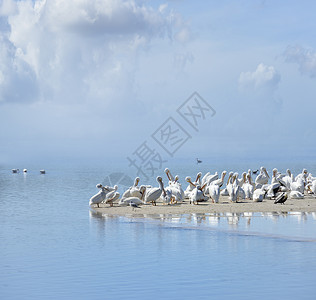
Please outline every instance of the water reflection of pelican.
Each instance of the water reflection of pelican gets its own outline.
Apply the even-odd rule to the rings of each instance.
[[[243,215],[246,219],[247,221],[247,225],[250,226],[251,220],[253,213],[251,212],[244,212]]]
[[[218,213],[211,213],[208,217],[209,224],[212,225],[218,225],[220,221],[220,214]]]
[[[297,213],[293,214],[295,218],[296,216],[298,223],[305,222],[307,221],[307,213],[305,212],[295,212]]]
[[[226,215],[229,226],[230,225],[234,226],[238,226],[239,220],[240,213],[239,215],[239,213],[235,213],[227,212]]]

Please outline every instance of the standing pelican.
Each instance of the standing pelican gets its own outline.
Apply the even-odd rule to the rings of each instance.
[[[159,185],[159,187],[151,188],[146,192],[145,199],[145,203],[151,202],[153,204],[151,205],[156,205],[156,202],[159,198],[163,192],[165,193],[163,184],[162,179],[159,175],[156,179]]]
[[[252,184],[251,179],[251,175],[248,173],[246,176],[248,180],[248,182],[245,182],[242,187],[245,193],[245,198],[250,199],[253,197],[254,186]]]
[[[99,184],[95,187],[100,188],[100,191],[95,195],[90,198],[89,202],[89,206],[91,206],[93,204],[97,204],[97,207],[99,207],[99,204],[105,200],[107,193],[109,193],[109,190],[105,187],[100,184]]]
[[[268,184],[268,181],[270,177],[269,176],[265,167],[261,167],[260,170],[260,174],[256,177],[255,181],[256,185],[256,188],[258,188],[262,187],[262,185]]]

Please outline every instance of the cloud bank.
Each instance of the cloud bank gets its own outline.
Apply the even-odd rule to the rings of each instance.
[[[150,48],[153,40],[158,39],[176,40],[179,35],[180,39],[184,39],[181,33],[186,28],[180,17],[168,10],[166,6],[155,9],[147,5],[130,0],[70,0],[66,1],[56,0],[27,0],[21,1],[5,0],[1,2],[0,17],[0,41],[2,46],[0,50],[0,103],[9,103],[20,102],[27,103],[39,101],[58,101],[74,103],[85,101],[104,101],[121,97],[125,90],[133,90],[133,75],[138,52]]]
[[[284,53],[285,60],[290,63],[294,63],[298,65],[300,73],[308,76],[311,78],[315,78],[316,76],[316,53],[315,51],[311,49],[307,49],[300,46],[288,46]]]
[[[239,77],[239,86],[240,90],[245,91],[253,92],[257,91],[266,92],[272,92],[276,90],[280,81],[281,77],[280,75],[273,66],[268,66],[262,63],[260,63],[254,72],[249,71],[247,72],[242,72]]]

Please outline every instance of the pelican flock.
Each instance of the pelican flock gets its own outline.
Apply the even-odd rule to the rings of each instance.
[[[229,172],[227,182],[225,178],[227,171],[222,171],[220,178],[217,172],[213,173],[209,172],[205,173],[203,177],[200,171],[193,177],[193,181],[190,176],[185,177],[186,187],[184,191],[178,175],[173,176],[169,168],[164,169],[167,181],[166,186],[161,175],[156,178],[159,187],[155,187],[145,184],[139,185],[140,178],[136,177],[133,185],[124,192],[121,198],[116,184],[114,187],[100,185],[99,183],[96,187],[101,190],[90,198],[89,205],[95,205],[99,208],[101,203],[113,206],[117,200],[119,206],[131,206],[133,209],[138,208],[142,205],[150,204],[156,206],[158,202],[165,205],[174,205],[187,202],[193,205],[208,201],[215,204],[219,203],[220,195],[232,203],[242,202],[246,199],[255,202],[261,202],[265,200],[274,200],[275,204],[284,204],[287,199],[301,199],[308,195],[314,195],[316,198],[316,178],[305,169],[295,177],[288,168],[284,174],[280,173],[276,168],[273,169],[270,176],[266,168],[261,166],[260,170],[243,172],[240,178],[237,172]],[[256,175],[253,181],[252,175]]]

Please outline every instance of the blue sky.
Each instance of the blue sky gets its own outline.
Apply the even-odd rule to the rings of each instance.
[[[316,24],[314,16],[316,5],[314,1],[134,1],[113,0],[25,1],[1,0],[0,5],[0,141],[0,163],[44,160],[96,159],[125,159],[145,140],[151,141],[151,134],[169,117],[179,118],[176,109],[196,90],[216,111],[216,115],[200,122],[198,133],[182,124],[192,137],[173,155],[178,158],[197,157],[221,159],[225,158],[308,159],[315,160],[316,137],[314,120],[316,87]]]

